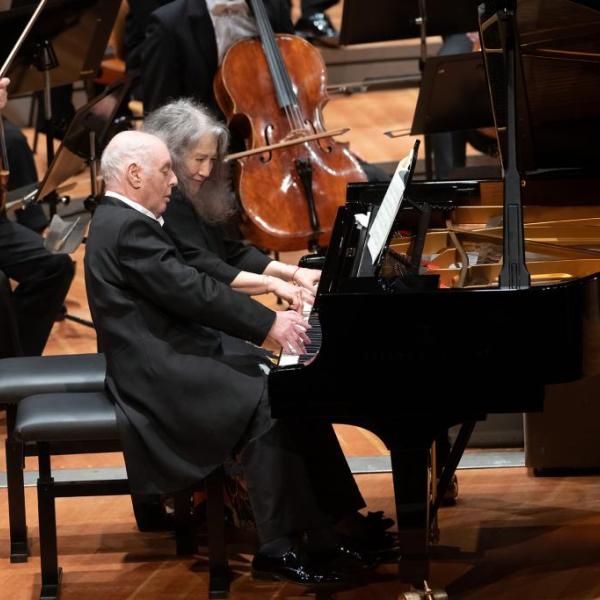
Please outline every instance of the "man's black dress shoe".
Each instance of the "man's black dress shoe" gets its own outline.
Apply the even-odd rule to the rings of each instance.
[[[255,554],[252,563],[252,576],[256,579],[274,581],[288,581],[304,585],[316,586],[323,585],[339,585],[348,583],[349,579],[348,575],[332,569],[330,561],[322,561],[309,556],[302,550],[292,547],[280,556],[271,556],[259,553]]]
[[[295,26],[296,33],[309,41],[318,38],[333,38],[337,36],[337,32],[327,15],[323,12],[317,12],[312,14],[300,17]]]

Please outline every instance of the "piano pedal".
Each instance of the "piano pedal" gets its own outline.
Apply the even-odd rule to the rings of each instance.
[[[424,581],[423,590],[414,588],[407,592],[405,592],[399,596],[398,600],[448,600],[448,596],[444,589],[436,589],[430,588],[428,582]]]

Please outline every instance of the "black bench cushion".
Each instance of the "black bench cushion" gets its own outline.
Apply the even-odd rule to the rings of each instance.
[[[78,392],[103,391],[106,367],[104,354],[83,354],[74,355],[5,358],[0,360],[0,404],[11,404],[19,402],[24,397],[36,394],[62,392]]]
[[[39,394],[23,398],[18,405],[14,433],[16,437],[26,442],[62,442],[102,440],[118,440],[117,422],[113,404],[103,392],[91,392],[87,393],[73,393]]]

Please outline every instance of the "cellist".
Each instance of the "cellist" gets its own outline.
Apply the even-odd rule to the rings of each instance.
[[[219,112],[215,102],[212,89],[214,76],[227,49],[242,38],[257,36],[258,32],[256,22],[245,0],[175,0],[158,9],[151,15],[144,42],[142,64],[142,81],[145,112],[149,112],[165,104],[167,100],[183,97],[190,97],[206,105],[214,112]],[[265,0],[265,6],[275,33],[293,33],[294,29],[290,19],[290,0]]]

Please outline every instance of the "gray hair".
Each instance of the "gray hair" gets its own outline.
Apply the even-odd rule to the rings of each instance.
[[[229,130],[215,118],[207,108],[191,99],[183,98],[171,102],[155,110],[145,117],[143,130],[160,138],[166,145],[171,155],[174,170],[181,188],[201,217],[208,222],[213,224],[225,221],[235,212],[234,198],[230,187],[230,171],[223,159],[229,144]],[[210,175],[205,181],[197,194],[192,194],[187,188],[184,173],[184,162],[186,157],[196,146],[200,139],[208,135],[217,139],[217,161]]]
[[[125,131],[114,136],[103,152],[100,165],[100,172],[106,184],[108,185],[120,182],[128,166],[134,163],[145,167],[149,164],[153,149],[153,144],[149,143],[150,139],[155,140],[155,137],[143,132],[133,131]]]

